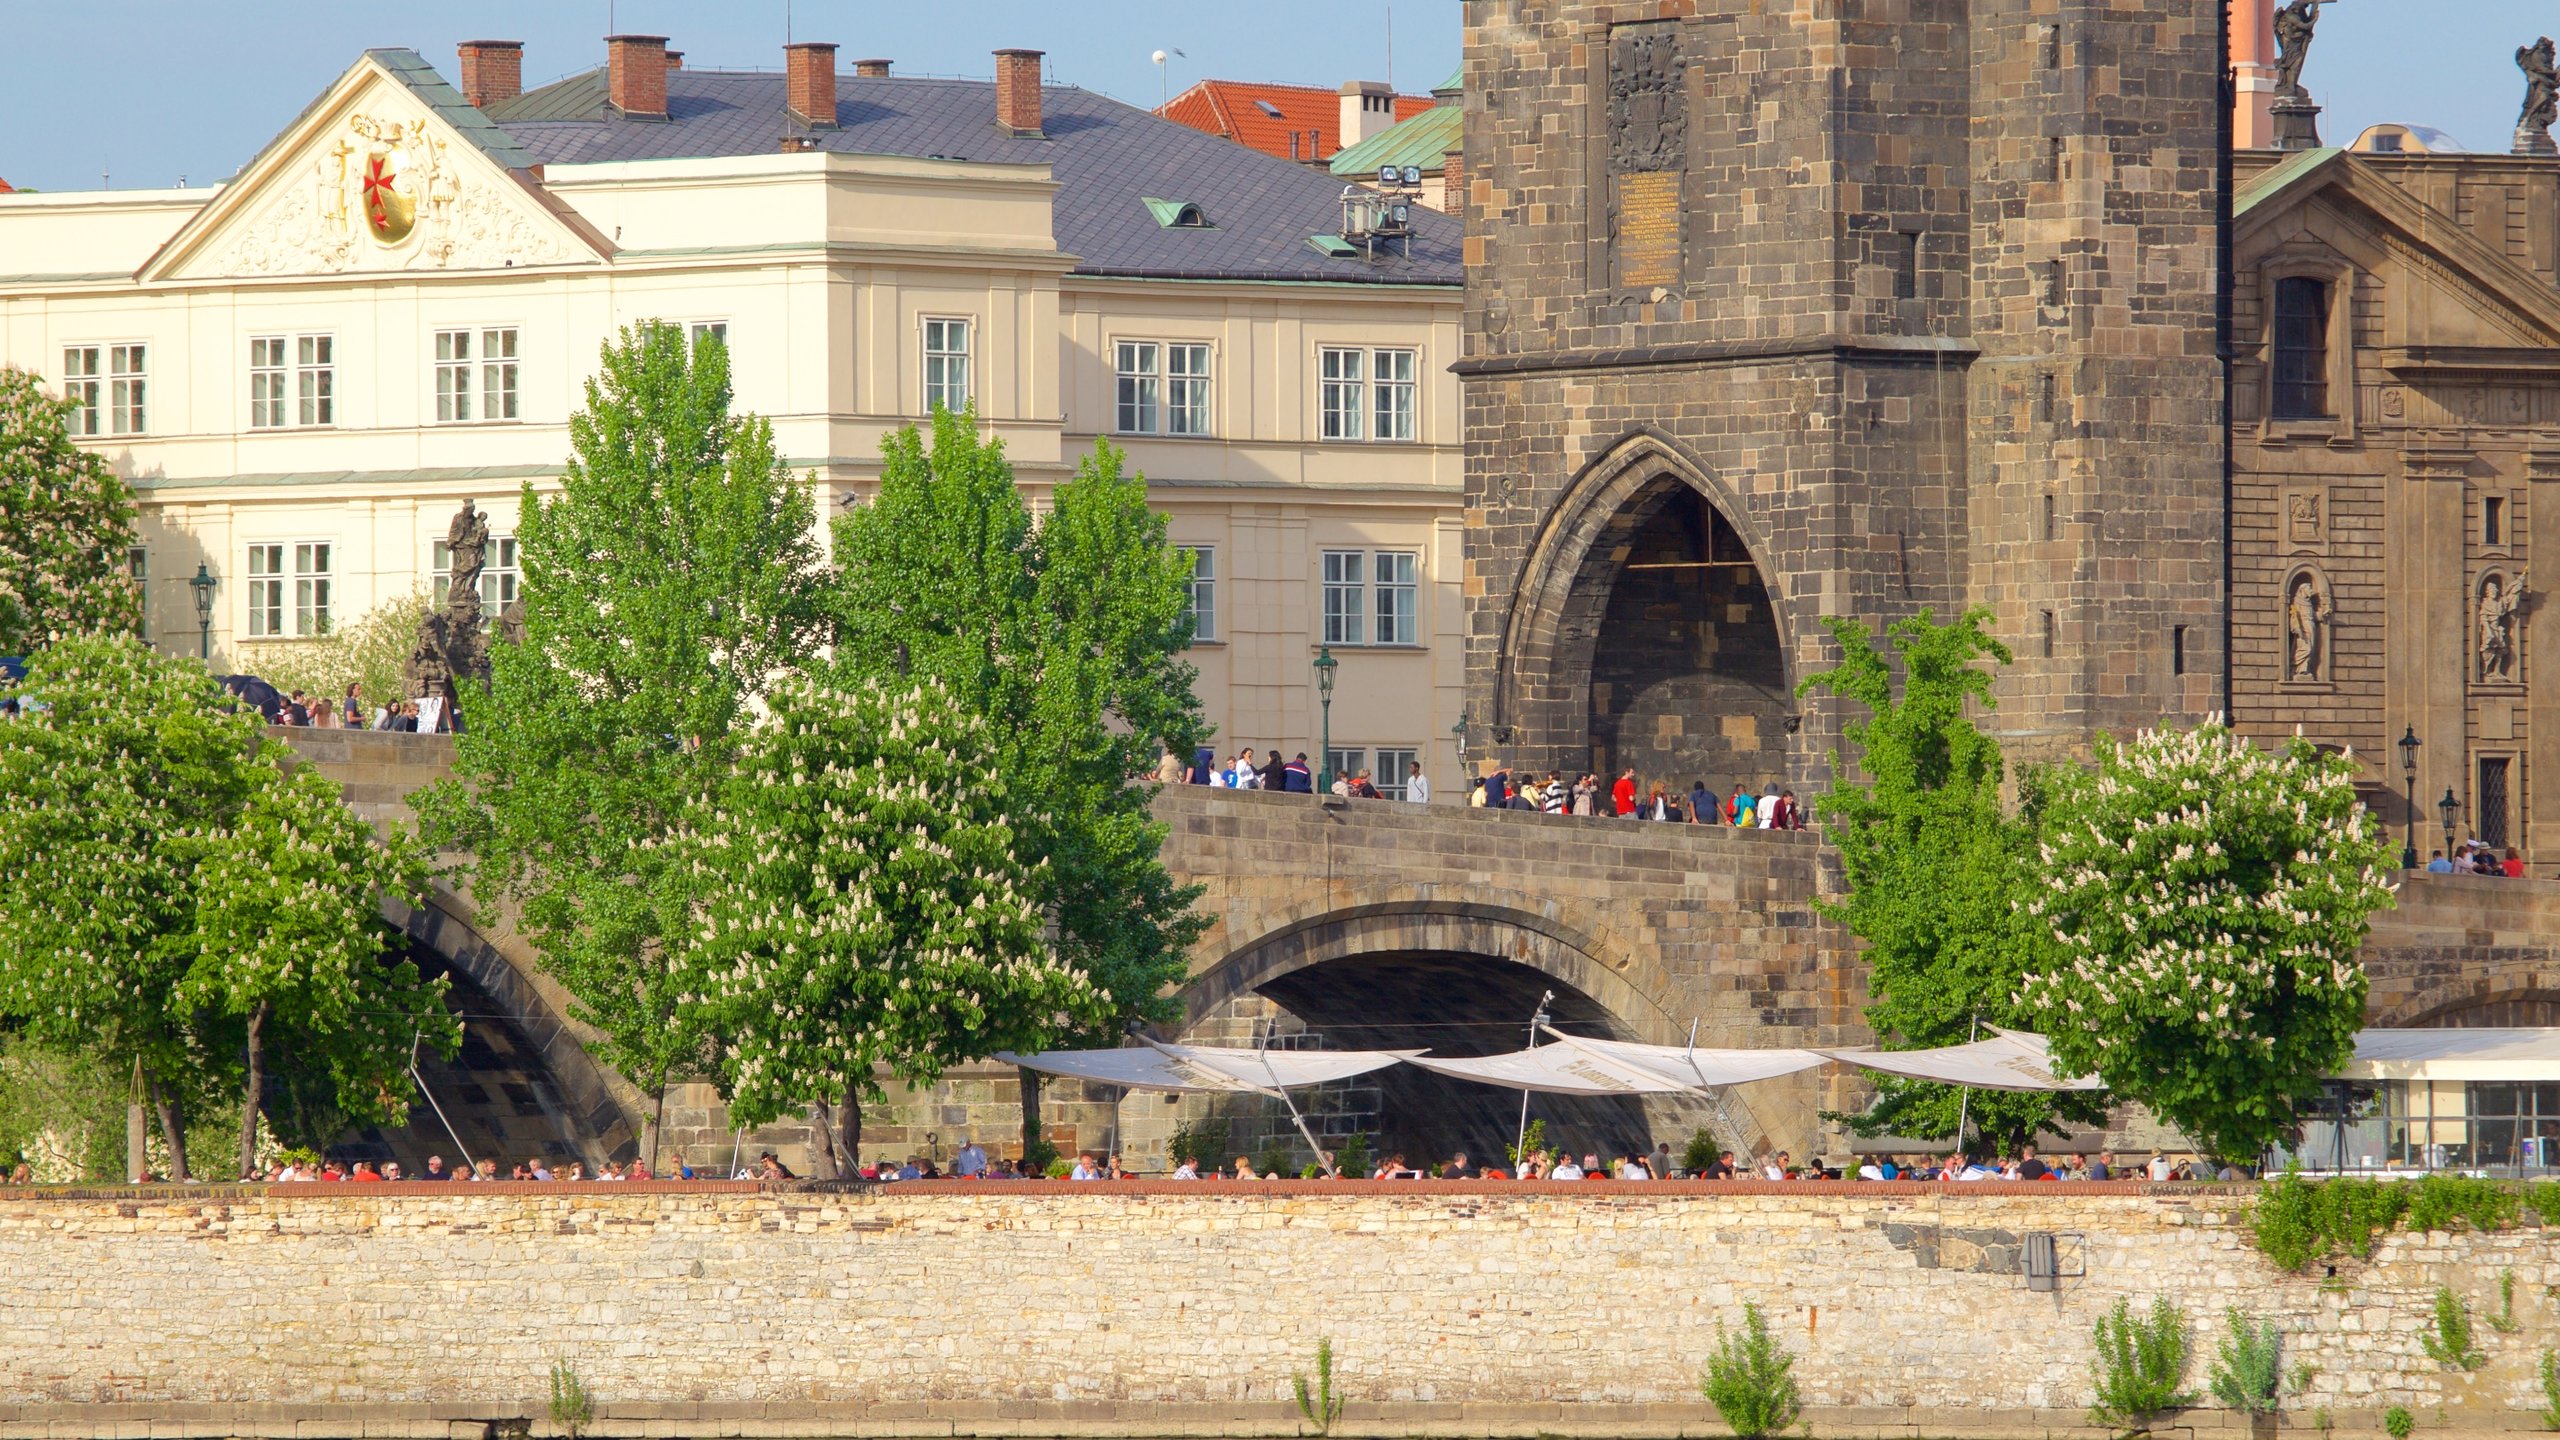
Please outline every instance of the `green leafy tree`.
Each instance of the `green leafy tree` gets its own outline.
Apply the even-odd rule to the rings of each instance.
[[[404,697],[402,687],[407,662],[418,640],[420,624],[431,608],[426,590],[420,589],[382,603],[352,623],[334,626],[323,637],[268,645],[243,646],[241,666],[283,691],[302,690],[305,694],[336,699],[343,696],[349,683],[360,685],[367,721],[374,706]]]
[[[137,628],[140,602],[125,565],[134,530],[131,491],[101,457],[72,443],[70,422],[79,409],[72,401],[44,394],[37,377],[21,369],[0,365],[0,654],[25,654],[53,636]]]
[[[177,1174],[188,1171],[185,1116],[192,1095],[259,1065],[266,1019],[292,1042],[291,1084],[325,1083],[352,1113],[391,1119],[410,1098],[404,1062],[414,1041],[449,1050],[459,1041],[454,1021],[410,966],[382,961],[389,937],[377,918],[381,892],[414,890],[419,866],[407,840],[376,836],[341,805],[335,784],[312,770],[287,770],[290,754],[190,661],[162,657],[129,633],[58,640],[30,658],[26,691],[40,706],[0,729],[0,935],[0,1016],[35,1041],[88,1053],[112,1076],[139,1068]],[[244,1122],[253,1115],[260,1085],[245,1090]],[[265,1013],[254,1037],[245,1020],[263,1004]]]
[[[2051,1039],[2054,1062],[2066,1072],[2099,1074],[2118,1097],[2140,1101],[2213,1153],[2244,1162],[2297,1130],[2297,1110],[2348,1057],[2363,1015],[2367,981],[2357,955],[2371,913],[2392,903],[2384,872],[2388,850],[2354,793],[2352,760],[2323,754],[2299,738],[2270,752],[2211,722],[2194,730],[2150,730],[2123,744],[2101,735],[2091,768],[2058,772],[2024,909],[2038,957],[2020,989],[2024,1010]]]
[[[770,692],[770,714],[739,734],[734,769],[663,848],[678,871],[707,881],[689,927],[673,937],[689,1024],[724,1038],[720,1072],[736,1124],[754,1126],[806,1106],[842,1105],[857,1116],[878,1067],[913,1085],[931,1084],[944,1068],[1003,1048],[1032,1046],[1063,1023],[1092,1023],[1113,1001],[1046,944],[1036,903],[1038,868],[1017,856],[1010,819],[1023,800],[996,767],[992,728],[934,683],[863,682],[847,687],[791,679]],[[821,1175],[849,1173],[859,1138],[858,1119]]]
[[[912,427],[888,438],[878,495],[836,521],[835,663],[848,679],[934,678],[960,706],[990,722],[999,747],[994,763],[1030,803],[1016,818],[1018,853],[1038,868],[1036,898],[1061,957],[1113,998],[1111,1010],[1072,1018],[1043,1041],[1111,1039],[1131,1020],[1168,1018],[1167,988],[1183,975],[1187,952],[1208,922],[1192,908],[1198,888],[1177,885],[1160,861],[1165,829],[1149,812],[1148,764],[1159,740],[1185,749],[1206,732],[1184,651],[1190,558],[1167,543],[1164,518],[1148,509],[1145,479],[1125,470],[1121,453],[1102,443],[1056,491],[1048,517],[1035,525],[999,441],[979,437],[973,414],[936,413],[930,444]],[[1039,1079],[1026,1069],[1022,1076],[1025,1151],[1038,1148]]]
[[[1738,1334],[1728,1332],[1719,1318],[1717,1351],[1711,1354],[1699,1387],[1737,1437],[1747,1440],[1782,1432],[1794,1423],[1800,1412],[1799,1388],[1792,1374],[1793,1357],[1777,1345],[1756,1302],[1745,1301],[1743,1330]]]
[[[465,873],[483,905],[517,902],[521,929],[570,996],[573,1017],[597,1032],[596,1054],[660,1102],[673,1075],[710,1068],[713,1038],[686,1025],[667,937],[721,879],[673,869],[661,840],[728,775],[735,729],[777,679],[802,663],[818,642],[819,565],[811,491],[779,462],[768,422],[733,410],[726,350],[714,339],[690,346],[680,328],[651,320],[608,342],[571,425],[572,456],[553,497],[526,487],[518,530],[523,641],[493,643],[490,689],[461,699],[468,727],[456,743],[455,776],[419,797],[423,826],[438,848],[469,854]]]
[[[1972,717],[1994,707],[1988,663],[2008,664],[2012,653],[1990,631],[1991,611],[1974,608],[1946,625],[1923,613],[1887,627],[1890,656],[1865,626],[1848,616],[1824,617],[1843,654],[1838,667],[1805,679],[1799,693],[1828,690],[1867,712],[1842,732],[1857,749],[1857,776],[1833,755],[1833,785],[1815,806],[1844,866],[1845,894],[1815,905],[1861,939],[1869,972],[1867,1021],[1885,1048],[1928,1048],[1979,1039],[1978,1025],[2021,1021],[2015,997],[2030,954],[2013,903],[2032,852],[2031,821],[2010,814],[2002,796],[2004,768],[1998,744]],[[2060,1116],[2085,1121],[2100,1118],[2103,1103],[2082,1095],[2013,1094],[1881,1078],[1877,1103],[1863,1114],[1838,1117],[1860,1133],[1952,1138],[1966,1116],[1985,1134],[2020,1143]]]
[[[2122,1297],[2093,1324],[2093,1377],[2096,1398],[2089,1412],[2092,1423],[2140,1433],[2156,1415],[2191,1404],[2195,1396],[2184,1387],[2190,1362],[2188,1322],[2182,1310],[2164,1296],[2155,1298],[2145,1317],[2133,1315],[2129,1300]]]

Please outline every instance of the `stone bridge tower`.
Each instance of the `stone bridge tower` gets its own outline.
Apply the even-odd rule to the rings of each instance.
[[[1468,578],[1470,743],[1515,765],[1616,770],[1717,786],[1815,778],[1838,732],[1826,701],[1799,706],[1792,687],[1834,654],[1820,617],[1890,618],[1987,603],[2019,658],[2000,680],[2001,724],[2025,754],[2219,706],[2223,667],[2223,419],[2216,340],[2220,37],[2216,0],[1470,0],[1466,40]]]

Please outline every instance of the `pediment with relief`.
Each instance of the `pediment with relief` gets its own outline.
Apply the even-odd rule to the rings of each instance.
[[[144,279],[234,278],[348,273],[464,271],[599,262],[602,254],[578,228],[548,207],[529,174],[503,164],[369,55],[143,268]]]

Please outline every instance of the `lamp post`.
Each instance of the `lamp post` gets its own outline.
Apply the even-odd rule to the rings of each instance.
[[[210,624],[218,581],[201,560],[195,575],[187,582],[191,589],[200,629],[200,659],[209,662],[209,644]]]
[[[2437,806],[2441,815],[2446,841],[2446,856],[2450,858],[2454,843],[2455,828],[2461,805],[2450,786]]]
[[[2419,864],[2414,844],[2414,825],[2415,817],[2414,786],[2417,758],[2421,743],[2415,735],[2413,726],[2404,726],[2404,736],[2396,742],[2402,754],[2406,803],[2404,834],[2403,869],[2415,869]]]
[[[1329,720],[1331,700],[1334,692],[1338,663],[1327,646],[1321,646],[1318,657],[1313,661],[1322,711],[1322,728],[1320,744],[1319,771],[1316,787],[1318,794],[1329,794],[1332,776],[1330,768],[1331,757]]]

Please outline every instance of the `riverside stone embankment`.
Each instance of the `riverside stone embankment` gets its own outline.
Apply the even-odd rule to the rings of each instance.
[[[1351,1432],[1470,1435],[1715,1433],[1694,1381],[1724,1322],[1756,1299],[1793,1352],[1817,1434],[1986,1436],[2067,1432],[2085,1426],[2092,1320],[2118,1297],[2173,1296],[2197,1324],[2197,1387],[2226,1304],[2279,1320],[2293,1360],[2318,1367],[2286,1423],[2376,1433],[2384,1406],[2406,1404],[2430,1432],[2535,1429],[2534,1357],[2560,1338],[2549,1286],[2560,1281],[2550,1233],[2398,1235],[2332,1280],[2281,1275],[2253,1249],[2241,1220],[2247,1192],[2222,1188],[1598,1185],[1558,1194],[1487,1185],[911,1185],[853,1193],[725,1187],[282,1187],[208,1194],[0,1191],[0,1436],[416,1435],[473,1437],[545,1430],[550,1366],[565,1360],[598,1400],[597,1435],[1290,1434],[1289,1380],[1330,1336]],[[2480,1330],[2491,1359],[2476,1375],[2445,1371],[2419,1343],[2438,1283],[2491,1310],[2505,1269],[2516,1273],[2517,1335]],[[2052,1294],[2029,1291],[2019,1261],[2025,1236],[2057,1233],[2067,1277]],[[2217,1430],[2227,1418],[2206,1410],[2174,1423]]]

